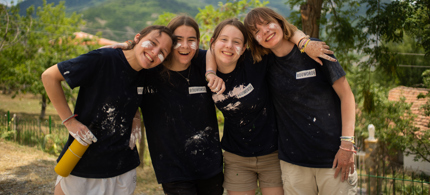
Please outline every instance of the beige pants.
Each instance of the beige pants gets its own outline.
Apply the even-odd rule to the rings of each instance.
[[[253,190],[257,188],[257,181],[259,184],[260,188],[282,187],[281,173],[278,155],[277,151],[270,154],[261,156],[253,157],[244,157],[225,151],[223,155],[225,164],[224,171],[224,180],[223,187],[228,190],[233,191],[246,191]]]
[[[99,179],[84,178],[71,175],[66,177],[58,176],[57,178],[56,185],[60,184],[64,194],[69,195],[96,195],[100,194],[107,195],[115,195],[119,194],[124,195],[129,195],[133,194],[136,187],[136,169],[134,169],[116,177]]]
[[[355,195],[357,190],[357,174],[356,170],[353,174],[349,174],[349,178],[345,181],[341,183],[340,176],[334,179],[335,169],[327,168],[310,168],[296,165],[280,160],[281,167],[284,192],[285,195],[351,195]]]

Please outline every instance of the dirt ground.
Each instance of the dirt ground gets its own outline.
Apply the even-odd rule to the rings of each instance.
[[[57,176],[54,170],[56,163],[56,156],[51,155],[35,148],[20,145],[16,143],[0,139],[0,195],[15,195],[31,194],[38,195],[53,194],[55,182]],[[163,194],[162,191],[161,185],[157,184],[153,170],[151,166],[146,165],[144,169],[138,167],[137,171],[138,176],[137,181],[137,186],[135,191],[135,195],[153,195]]]

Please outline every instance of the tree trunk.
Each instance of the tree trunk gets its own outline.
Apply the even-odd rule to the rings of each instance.
[[[47,99],[45,95],[42,95],[42,99],[41,112],[39,118],[42,119],[44,118],[46,113]]]
[[[308,0],[306,4],[301,5],[300,10],[301,10],[302,26],[302,31],[306,34],[310,36],[310,37],[319,38],[319,21],[321,16],[321,12],[323,0]]]

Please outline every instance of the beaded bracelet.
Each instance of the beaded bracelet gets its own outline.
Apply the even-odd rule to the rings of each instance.
[[[354,136],[341,136],[340,139],[341,141],[345,141],[354,143]]]
[[[302,41],[310,38],[310,37],[311,36],[307,35],[303,37],[299,40],[299,41],[297,45],[299,48],[300,50],[304,45],[305,44],[302,45],[301,43]]]
[[[340,146],[339,145],[339,149],[343,149],[341,150],[352,152],[356,154],[358,152],[356,150],[352,150],[344,148]]]
[[[62,121],[62,125],[64,125],[64,123],[65,123],[69,120],[78,116],[77,114],[73,114],[67,118],[66,119]]]
[[[302,53],[306,52],[305,51],[305,47],[306,49],[307,45],[310,41],[310,39],[307,39],[307,40],[304,45],[302,49],[299,51]]]

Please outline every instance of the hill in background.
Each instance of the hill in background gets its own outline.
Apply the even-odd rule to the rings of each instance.
[[[83,19],[87,22],[86,26],[82,28],[82,31],[92,34],[102,31],[103,37],[117,41],[122,41],[130,39],[143,28],[153,23],[159,16],[165,12],[178,13],[185,13],[194,17],[198,12],[198,8],[203,8],[208,5],[218,6],[220,0],[138,0],[65,0],[66,12],[70,14],[74,12],[82,14]],[[285,0],[271,0],[268,6],[276,10],[285,16],[289,16],[290,9],[284,4]],[[34,4],[35,8],[43,6],[43,0],[27,0],[19,3],[21,15],[24,15],[27,8]],[[53,3],[57,6],[61,0],[47,0],[47,3]],[[221,0],[224,4],[226,0]]]

